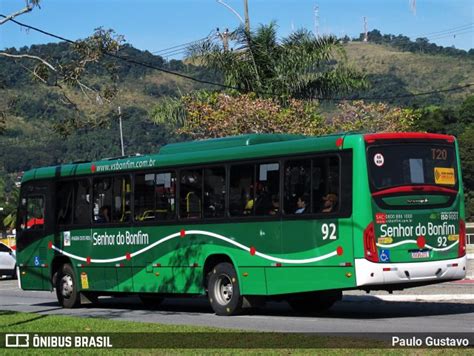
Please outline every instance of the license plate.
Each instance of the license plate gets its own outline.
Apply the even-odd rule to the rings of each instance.
[[[411,257],[415,259],[424,258],[429,258],[429,251],[413,251],[415,252],[411,252]]]

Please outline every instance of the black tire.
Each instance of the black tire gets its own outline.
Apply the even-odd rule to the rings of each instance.
[[[77,278],[71,265],[69,264],[63,264],[60,268],[57,274],[56,283],[56,293],[59,304],[64,308],[74,308],[80,306],[80,298],[78,289]]]
[[[156,294],[148,293],[150,294],[139,294],[139,297],[142,303],[146,308],[151,309],[157,309],[160,305],[163,302],[164,298]]]
[[[342,291],[323,291],[321,292],[315,292],[295,294],[288,297],[287,300],[293,310],[299,313],[310,314],[322,313],[332,307],[335,302],[339,301],[342,297]]]
[[[243,298],[240,291],[237,275],[234,267],[229,263],[219,263],[212,270],[208,280],[208,297],[212,308],[216,314],[224,316],[235,315],[241,312],[243,303]]]

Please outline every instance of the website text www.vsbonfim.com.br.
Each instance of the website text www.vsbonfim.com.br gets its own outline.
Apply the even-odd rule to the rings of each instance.
[[[149,168],[154,167],[156,160],[151,158],[150,159],[136,160],[137,161],[128,160],[123,162],[119,161],[112,163],[106,164],[102,164],[94,166],[92,170],[98,172],[104,172],[124,170],[132,169],[145,168]]]
[[[222,348],[223,344],[227,348],[256,349],[298,349],[321,348],[451,348],[472,348],[474,344],[474,336],[470,334],[404,334],[375,333],[302,333],[216,332],[178,332],[96,333],[38,333],[5,333],[0,339],[0,348],[127,348],[153,348],[157,349],[170,348],[189,349],[187,348],[199,349]]]

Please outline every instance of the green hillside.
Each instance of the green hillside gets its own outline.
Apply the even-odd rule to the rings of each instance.
[[[444,89],[474,82],[474,60],[472,56],[457,57],[442,54],[438,55],[411,52],[398,50],[392,46],[380,44],[357,42],[349,42],[345,46],[349,60],[357,68],[365,73],[371,86],[367,92],[359,94],[363,96],[376,97],[396,96]],[[451,105],[460,103],[470,94],[474,93],[474,86],[465,91],[450,92],[412,98],[399,98],[388,101],[397,105],[410,105],[425,106],[429,104],[442,105]]]

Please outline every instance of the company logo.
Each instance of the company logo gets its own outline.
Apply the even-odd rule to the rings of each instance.
[[[406,202],[410,204],[423,204],[428,203],[428,199],[426,198],[424,199],[408,199]]]
[[[29,343],[29,335],[27,334],[6,334],[5,337],[5,346],[8,348],[28,348],[30,344]]]
[[[72,347],[77,348],[113,348],[111,336],[95,335],[50,335],[34,334],[30,336],[29,334],[5,334],[5,348],[68,348]]]
[[[70,231],[64,231],[63,236],[63,245],[66,246],[70,246],[71,244],[71,235]]]

